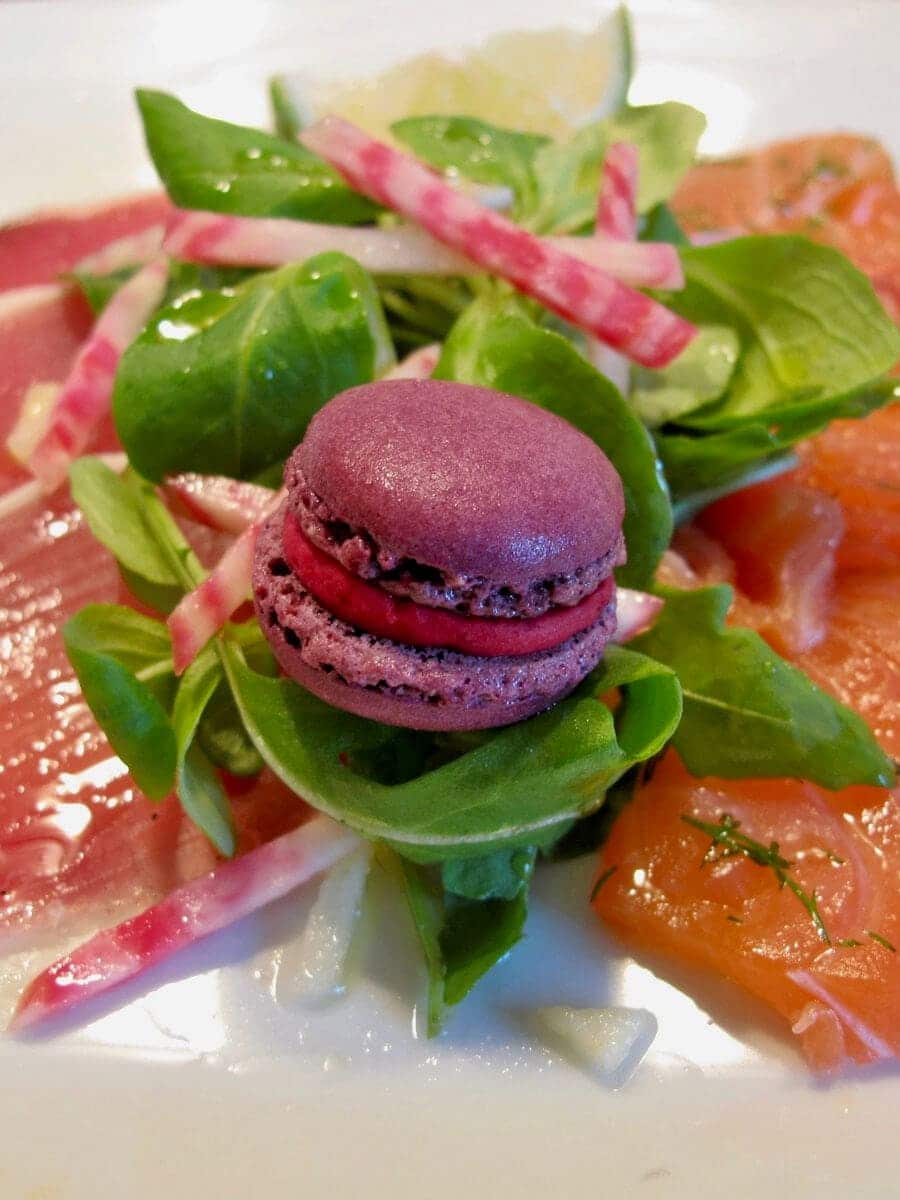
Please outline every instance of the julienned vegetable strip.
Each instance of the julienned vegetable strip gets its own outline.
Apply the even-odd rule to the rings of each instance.
[[[613,641],[619,644],[623,644],[645,632],[651,627],[664,603],[663,598],[634,589],[619,587],[616,593],[616,606],[617,623]]]
[[[224,625],[250,593],[254,549],[257,535],[265,519],[282,501],[285,493],[279,492],[271,498],[269,504],[252,523],[248,525],[201,584],[182,599],[170,615],[167,621],[172,640],[175,674],[181,674],[207,643]]]
[[[6,447],[11,456],[22,465],[27,465],[28,461],[45,433],[62,389],[62,384],[51,382],[33,382],[23,397],[18,417],[6,440]]]
[[[261,517],[272,503],[274,492],[270,488],[222,476],[212,476],[193,473],[184,473],[167,477],[162,486],[167,499],[186,516],[216,530],[237,535],[241,533],[254,521]]]
[[[136,233],[128,235],[110,242],[80,261],[75,270],[99,276],[117,271],[125,267],[147,263],[160,253],[165,233],[165,225],[156,224]]]
[[[320,815],[296,829],[214,869],[207,874],[171,892],[164,900],[142,913],[100,933],[54,963],[34,979],[22,997],[9,1027],[19,1031],[80,1004],[135,976],[182,949],[248,915],[324,871],[360,844],[360,838],[328,818]]]
[[[636,197],[638,170],[638,149],[633,143],[619,142],[610,146],[604,159],[598,203],[596,227],[597,233],[626,242],[634,242],[637,233],[636,210]]]
[[[386,373],[382,378],[387,379],[426,379],[431,377],[438,363],[442,348],[441,343],[434,343],[419,348],[409,354]]]
[[[301,133],[302,142],[336,168],[354,188],[421,225],[437,238],[493,273],[503,277],[553,311],[646,367],[662,367],[672,361],[694,336],[696,327],[654,300],[621,284],[600,270],[573,257],[454,190],[418,160],[372,138],[350,123],[331,115]]]
[[[163,298],[168,277],[168,259],[159,255],[144,267],[117,292],[98,319],[89,338],[79,353],[53,409],[47,430],[29,459],[29,467],[47,493],[54,491],[65,480],[70,463],[85,450],[98,424],[109,411],[116,371],[122,354],[139,333]]]
[[[181,260],[213,265],[273,268],[300,261],[326,250],[340,250],[357,260],[366,270],[376,274],[470,275],[483,269],[469,257],[448,247],[417,225],[405,225],[392,228],[339,226],[277,218],[252,218],[201,212],[179,212],[170,225],[165,244],[167,252]],[[587,263],[632,286],[675,289],[683,286],[683,273],[676,247],[663,243],[640,243],[581,237],[549,237],[539,243]],[[464,197],[465,203],[480,212],[489,212],[470,197]]]

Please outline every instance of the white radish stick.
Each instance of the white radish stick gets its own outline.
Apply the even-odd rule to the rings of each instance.
[[[254,912],[326,870],[360,844],[360,838],[327,817],[319,815],[303,825],[231,861],[224,862],[209,873],[172,891],[164,900],[138,915],[99,933],[40,973],[24,992],[9,1029],[19,1031],[75,1007],[136,976],[180,950]]]
[[[374,274],[419,274],[464,276],[482,272],[485,268],[463,252],[449,248],[417,225],[402,225],[392,228],[339,226],[277,218],[242,217],[202,212],[181,212],[172,221],[165,243],[166,252],[179,259],[203,264],[272,268],[300,261],[323,251],[336,250],[346,253]],[[610,238],[566,237],[537,238],[538,244],[581,260],[634,287],[676,289],[683,286],[683,273],[676,247],[663,243],[617,242]],[[487,212],[469,197],[461,197],[466,205]],[[460,195],[455,189],[448,188],[451,194]]]
[[[162,489],[167,499],[185,516],[211,528],[236,535],[241,533],[267,510],[271,504],[275,494],[271,488],[221,476],[202,475],[193,473],[183,473],[166,477]]]
[[[275,995],[279,1002],[323,1003],[344,991],[345,969],[359,915],[372,857],[372,845],[365,842],[335,864],[323,878],[318,896],[310,912],[302,936],[282,952],[275,984]]]
[[[6,447],[11,456],[22,465],[26,465],[29,459],[47,430],[54,409],[62,389],[62,384],[56,382],[41,381],[30,384],[23,398],[18,418],[6,440]]]

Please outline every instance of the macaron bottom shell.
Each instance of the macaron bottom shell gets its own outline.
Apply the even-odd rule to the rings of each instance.
[[[288,676],[327,702],[364,717],[416,729],[439,731],[484,729],[513,723],[541,712],[571,692],[600,659],[616,625],[614,600],[592,626],[550,650],[527,655],[485,658],[444,650],[418,649],[365,633],[329,613],[302,586],[282,558],[281,537],[283,517],[282,509],[267,522],[258,539],[253,583],[256,612],[279,664]]]

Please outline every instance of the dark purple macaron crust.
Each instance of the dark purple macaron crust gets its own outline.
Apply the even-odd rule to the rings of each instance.
[[[619,477],[595,443],[562,419],[514,396],[450,382],[403,380],[366,385],[338,395],[317,414],[286,468],[287,503],[267,524],[257,543],[253,591],[259,619],[285,672],[328,702],[373,719],[424,729],[475,729],[510,723],[543,710],[572,690],[599,660],[616,624],[614,600],[590,627],[545,652],[485,658],[438,648],[415,648],[367,633],[335,617],[305,589],[284,558],[280,540],[286,510],[294,514],[307,538],[351,573],[384,590],[430,608],[450,609],[468,617],[534,618],[560,606],[573,606],[594,592],[625,557],[621,528],[625,504]]]
[[[254,596],[258,616],[274,653],[285,673],[325,701],[360,715],[391,724],[430,730],[470,730],[511,723],[541,712],[573,689],[599,661],[616,626],[614,601],[591,627],[549,651],[519,656],[478,657],[440,649],[419,649],[371,635],[333,616],[306,591],[281,557],[281,533],[284,509],[270,519],[259,536],[254,577]]]

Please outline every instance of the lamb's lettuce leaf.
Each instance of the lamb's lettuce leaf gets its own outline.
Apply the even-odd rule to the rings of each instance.
[[[350,189],[332,168],[297,142],[196,113],[174,97],[158,90],[139,89],[136,94],[148,150],[172,202],[185,208],[254,216],[277,216],[348,225],[372,219],[375,209],[371,202]]]
[[[196,471],[249,479],[284,459],[301,439],[309,420],[323,403],[345,388],[368,381],[390,364],[393,353],[381,307],[371,278],[352,259],[333,251],[310,258],[306,263],[256,275],[241,285],[193,294],[159,313],[122,357],[117,375],[113,405],[118,434],[136,470],[154,481],[171,472]]]
[[[114,751],[126,763],[140,789],[151,799],[160,800],[173,788],[177,758],[175,737],[165,709],[148,681],[160,673],[172,675],[171,649],[165,625],[117,605],[90,605],[69,620],[63,628],[63,640],[85,700],[107,736]]]
[[[452,169],[476,183],[509,186],[517,199],[517,206],[526,212],[536,199],[536,181],[533,168],[535,156],[541,148],[550,144],[548,137],[501,128],[472,117],[458,116],[427,116],[407,118],[391,125],[392,133],[419,157],[441,169]]]
[[[526,218],[528,226],[541,233],[576,233],[593,228],[603,160],[609,146],[618,141],[633,142],[639,151],[637,208],[642,215],[667,200],[694,160],[697,144],[706,124],[705,117],[690,106],[673,101],[654,105],[624,108],[612,117],[588,125],[577,131],[568,141],[546,145],[536,154],[533,169],[537,182],[537,200]]]

